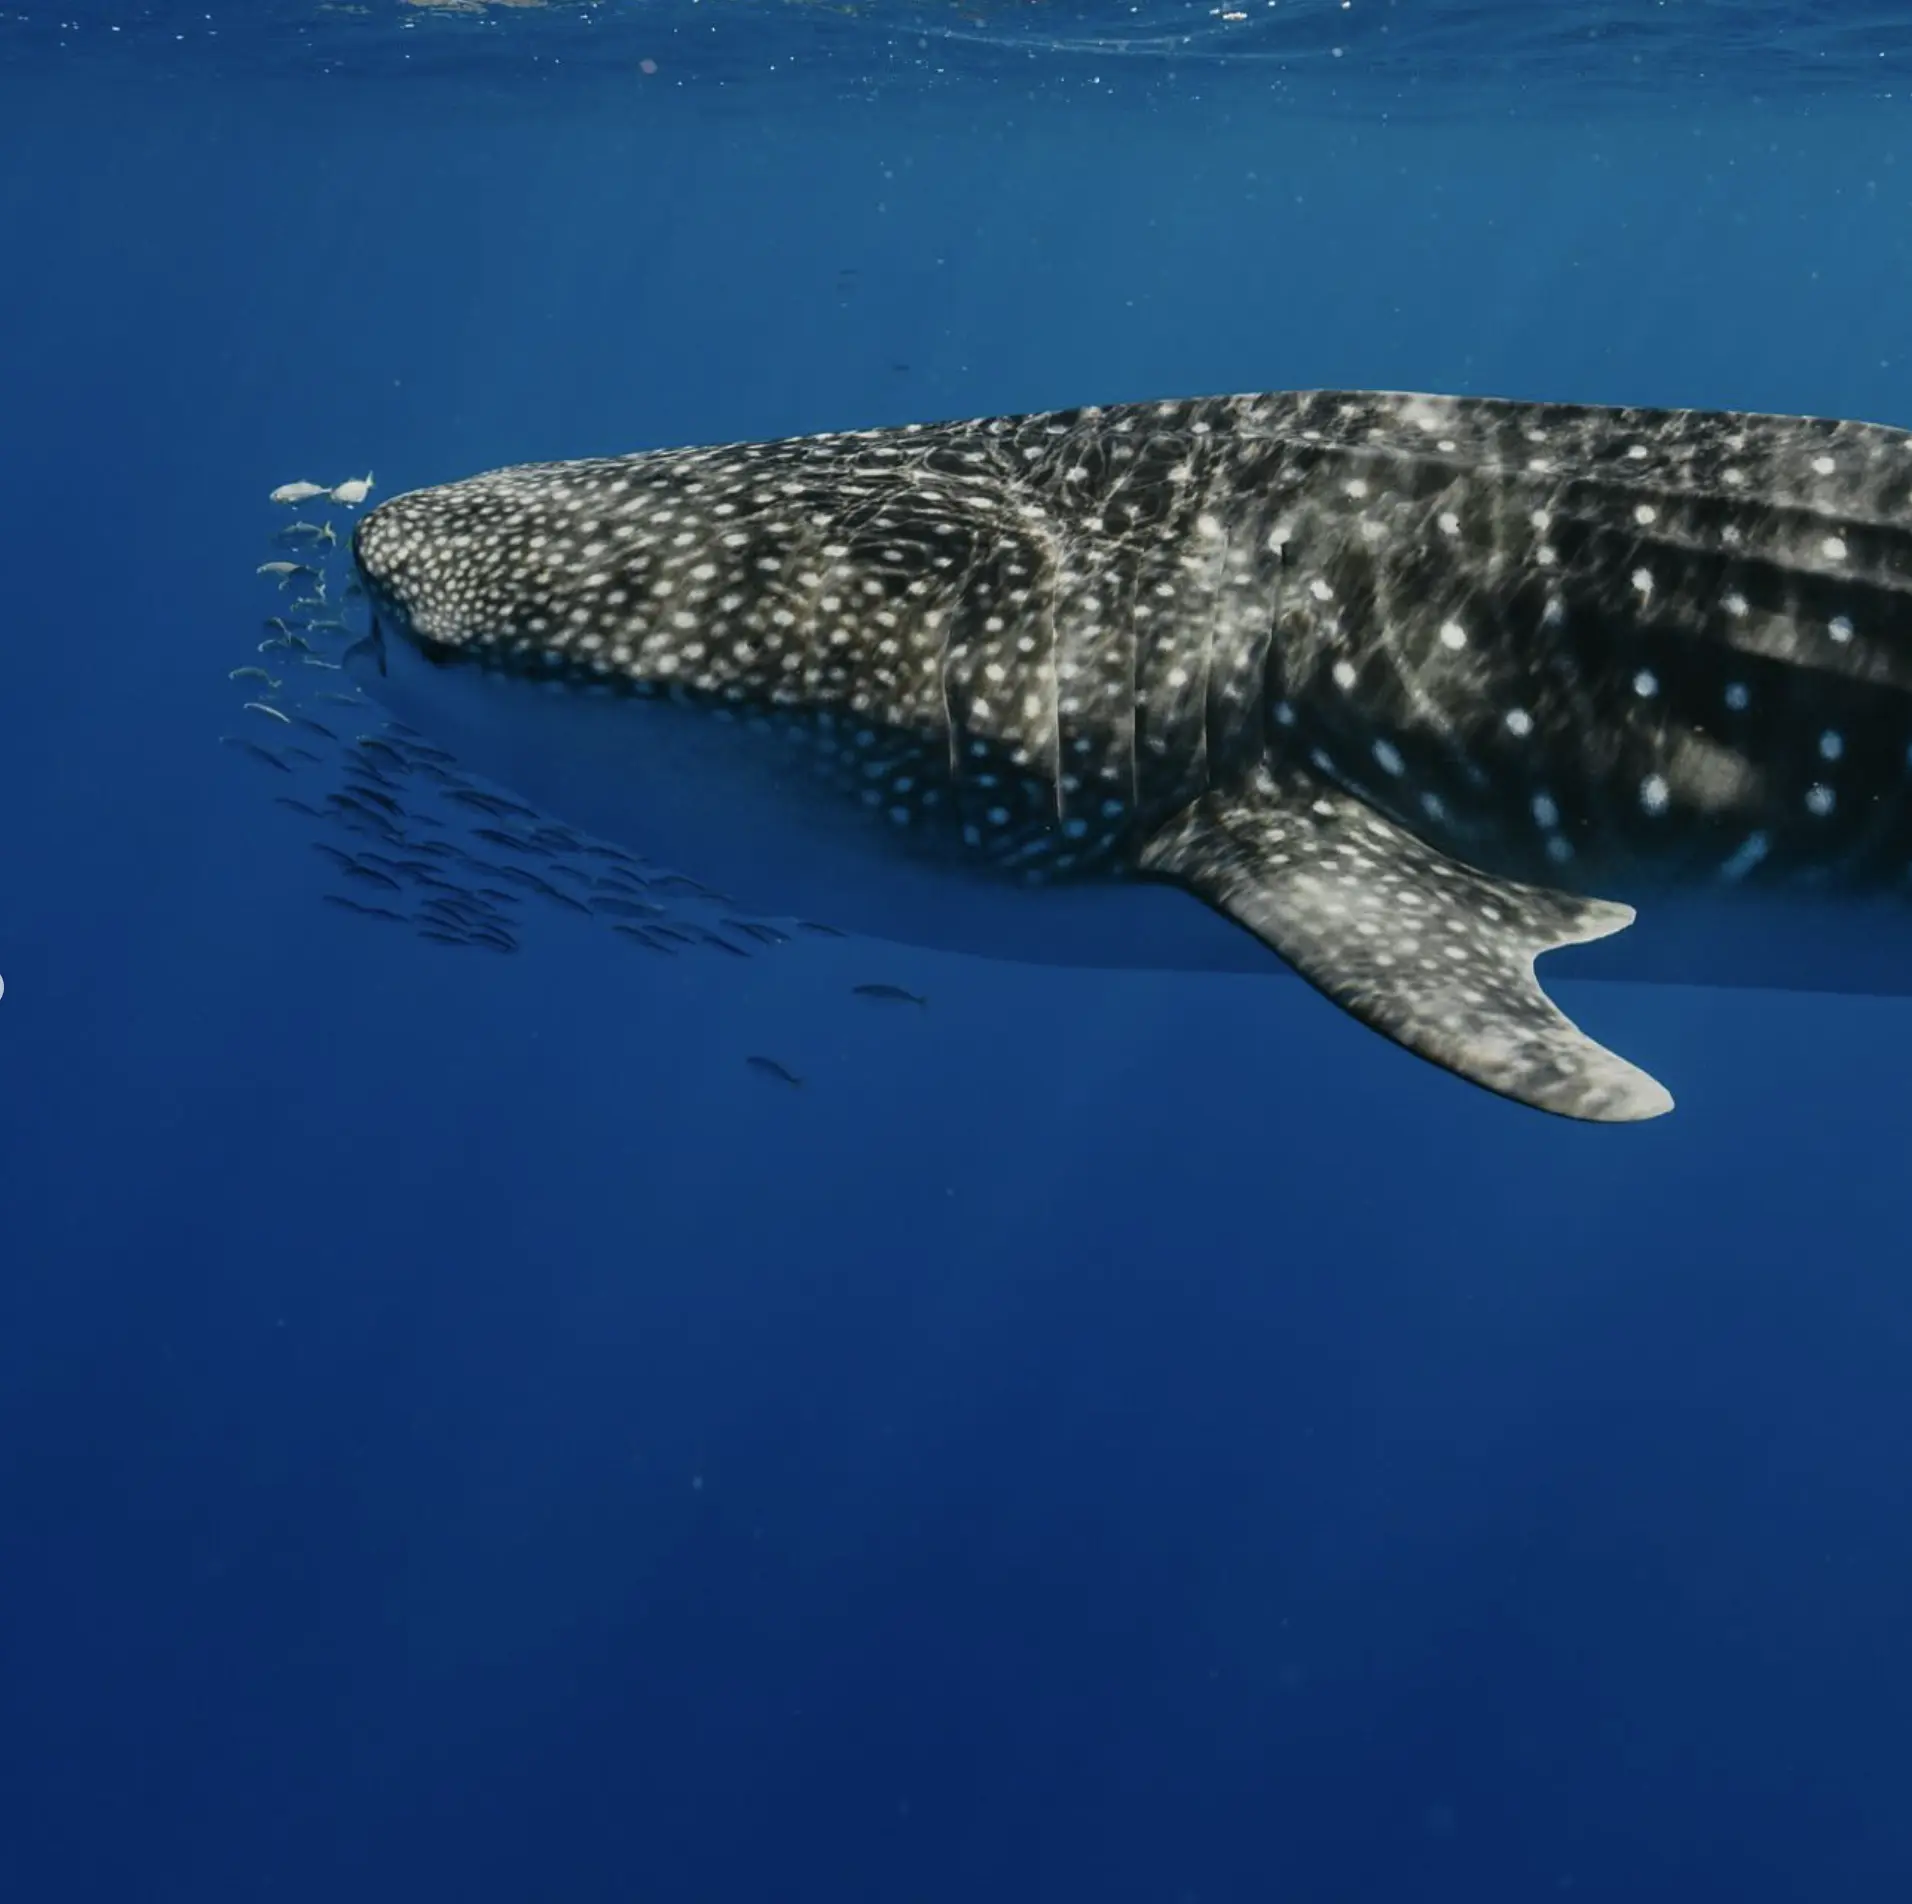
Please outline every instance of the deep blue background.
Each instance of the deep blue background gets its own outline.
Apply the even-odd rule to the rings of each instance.
[[[758,15],[764,74],[701,81],[694,38],[661,36],[655,77],[618,63],[513,89],[508,61],[409,76],[369,46],[353,73],[236,57],[158,66],[22,38],[0,76],[0,1896],[40,1900],[1028,1901],[1901,1899],[1910,1887],[1911,1002],[1579,984],[1568,1007],[1673,1086],[1675,1117],[1631,1131],[1568,1127],[1486,1098],[1403,1056],[1291,981],[1018,970],[854,943],[653,964],[583,923],[550,922],[516,960],[460,958],[326,909],[304,837],[217,739],[270,595],[257,578],[275,482],[377,471],[381,494],[504,461],[1152,395],[1333,383],[1832,412],[1912,424],[1912,156],[1893,100],[1644,86],[1621,104],[1558,84],[1514,115],[1241,78],[1215,66],[1058,64],[1042,88],[883,53],[883,85],[780,85],[807,28],[777,9]],[[921,1014],[847,996],[872,977],[927,991]],[[806,1073],[798,1093],[743,1068],[758,1050]]]

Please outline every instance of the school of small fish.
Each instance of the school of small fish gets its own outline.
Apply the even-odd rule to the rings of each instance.
[[[344,656],[366,619],[341,526],[301,517],[272,531],[276,545],[299,553],[259,561],[255,572],[285,596],[296,584],[300,593],[263,618],[255,659],[229,669],[243,721],[222,743],[272,776],[275,802],[315,830],[310,845],[330,875],[322,901],[359,918],[404,927],[431,945],[508,955],[520,951],[537,918],[561,911],[603,923],[624,942],[662,958],[712,951],[747,959],[802,935],[842,937],[821,922],[753,918],[723,894],[620,848],[585,836],[464,772],[456,758],[380,708],[345,673]],[[327,503],[348,510],[364,504],[375,485],[371,472],[330,485],[295,479],[271,489],[268,500],[282,509]],[[871,982],[850,988],[858,997],[924,1007],[926,999],[893,983]],[[779,1059],[752,1053],[746,1068],[786,1087],[804,1079]]]

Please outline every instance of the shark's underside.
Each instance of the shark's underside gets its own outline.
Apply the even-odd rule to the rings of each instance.
[[[1911,953],[1912,436],[1872,424],[1720,413],[1619,410],[1373,393],[1317,392],[1126,406],[516,468],[398,497],[364,518],[355,541],[389,693],[504,782],[712,878],[763,910],[838,908],[840,924],[961,949],[1112,963],[1227,964],[1222,933],[1186,896],[1271,949],[1352,1014],[1441,1065],[1519,1101],[1582,1119],[1635,1120],[1670,1107],[1662,1087],[1579,1032],[1538,989],[1534,958],[1635,927],[1636,957],[1589,949],[1573,969],[1904,991]]]

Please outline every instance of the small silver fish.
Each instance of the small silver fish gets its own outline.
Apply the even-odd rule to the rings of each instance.
[[[326,902],[340,908],[368,917],[377,918],[398,923],[406,923],[402,914],[386,907],[360,903],[342,895],[327,893],[322,896]]]
[[[793,1087],[802,1087],[804,1079],[775,1059],[755,1054],[745,1057],[746,1066],[761,1075]]]
[[[282,772],[289,773],[293,771],[286,761],[266,748],[245,738],[236,736],[221,736],[221,742],[238,750]]]
[[[766,945],[781,945],[789,942],[789,935],[764,922],[729,918],[725,918],[721,923]]]
[[[880,1001],[912,1004],[920,1008],[926,1008],[928,1002],[925,997],[893,984],[879,982],[856,984],[851,989],[853,995]]]

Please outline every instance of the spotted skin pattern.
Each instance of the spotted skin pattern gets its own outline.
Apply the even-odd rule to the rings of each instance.
[[[1536,954],[1621,929],[1658,890],[1787,882],[1858,891],[1907,882],[1912,667],[1912,436],[1880,425],[1746,414],[1612,409],[1384,393],[1304,392],[1127,405],[506,469],[387,501],[360,522],[354,552],[380,624],[441,659],[706,706],[808,731],[816,764],[910,847],[1031,883],[1139,876],[1175,881],[1246,927],[1367,1024],[1484,1087],[1567,1116],[1621,1122],[1669,1109],[1665,1090],[1581,1034],[1538,990]]]

